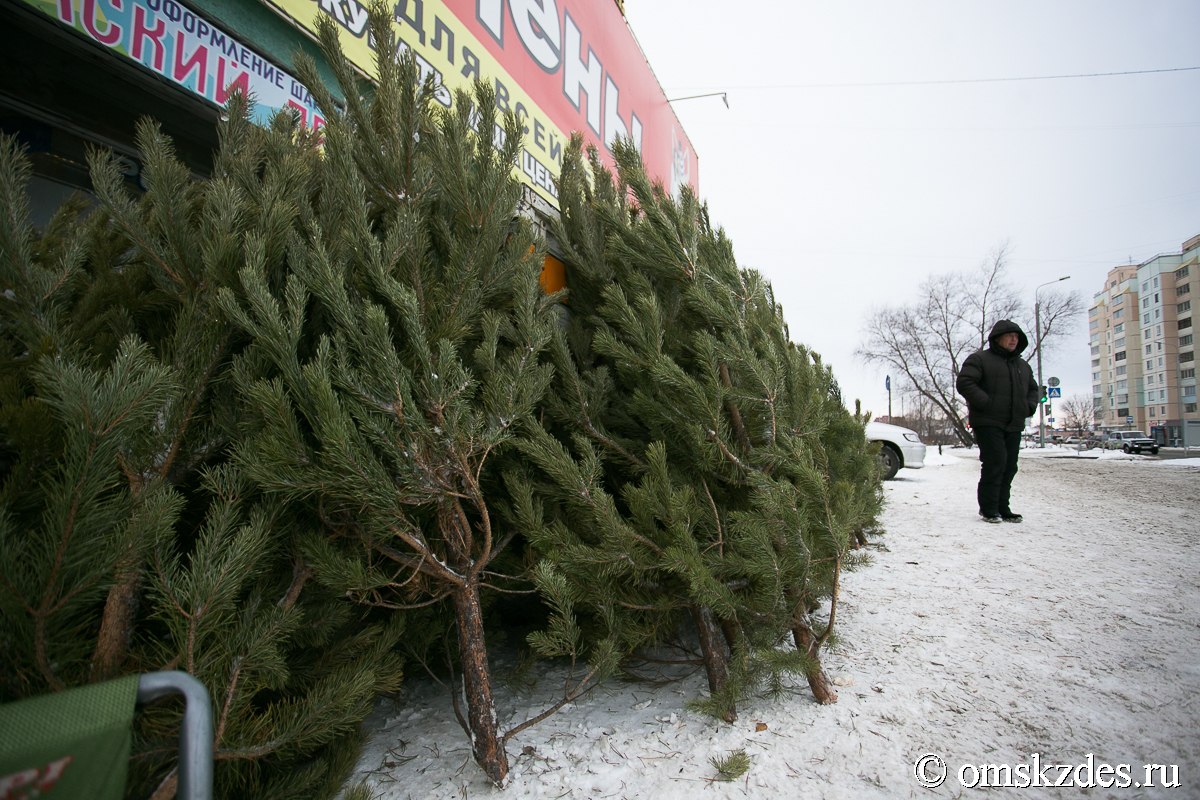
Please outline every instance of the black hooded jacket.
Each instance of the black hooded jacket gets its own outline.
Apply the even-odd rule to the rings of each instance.
[[[1000,320],[993,327],[988,337],[989,346],[968,356],[957,375],[956,390],[967,400],[969,421],[972,427],[999,427],[1010,432],[1024,430],[1026,419],[1036,413],[1039,390],[1028,362],[1020,354],[1028,347],[1028,337],[1017,324],[1009,320]],[[998,336],[1010,332],[1018,333],[1018,345],[1014,351],[1009,352],[1000,347],[995,340]]]

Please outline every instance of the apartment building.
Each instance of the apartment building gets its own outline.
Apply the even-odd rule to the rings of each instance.
[[[1142,362],[1137,356],[1142,351],[1139,317],[1137,266],[1129,265],[1113,268],[1107,275],[1104,289],[1095,295],[1093,304],[1089,310],[1089,328],[1092,374],[1094,421],[1096,430],[1121,429],[1145,424],[1139,415],[1134,392],[1140,391],[1142,383]]]
[[[1200,298],[1200,234],[1183,243],[1179,253],[1160,254],[1138,265],[1118,266],[1108,273],[1103,291],[1096,293],[1089,315],[1095,429],[1099,430],[1132,429],[1145,430],[1163,445],[1172,445],[1187,439],[1190,444],[1200,445],[1200,414],[1197,410],[1197,388],[1192,303]]]

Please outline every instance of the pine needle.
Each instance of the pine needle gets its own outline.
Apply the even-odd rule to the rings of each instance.
[[[709,763],[716,769],[718,775],[712,780],[727,782],[736,780],[748,771],[752,761],[744,749],[738,749],[722,757],[715,756],[709,759]]]

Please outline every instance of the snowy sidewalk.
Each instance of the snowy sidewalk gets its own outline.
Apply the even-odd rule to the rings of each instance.
[[[839,623],[842,642],[825,660],[842,696],[836,706],[816,706],[802,681],[792,698],[743,702],[738,722],[728,726],[686,709],[683,701],[704,685],[700,674],[668,686],[613,683],[509,742],[512,773],[506,790],[492,790],[474,765],[444,696],[413,679],[402,706],[380,705],[360,768],[380,798],[728,798],[873,798],[1002,796],[1120,798],[1200,798],[1200,587],[1200,469],[1133,457],[1094,459],[1054,458],[1055,452],[1024,451],[1014,490],[1014,508],[1026,516],[1023,525],[986,525],[975,516],[974,485],[979,470],[972,451],[931,452],[931,465],[887,484],[886,535],[872,565],[845,577]],[[1144,764],[1162,764],[1150,774],[1157,784],[1177,778],[1180,788],[964,789],[984,777],[976,765],[1012,766],[1015,776],[1059,777],[1048,765],[1091,765],[1071,777],[1120,782],[1127,764],[1131,781],[1145,781]],[[548,703],[555,682],[547,675],[532,689],[498,691],[498,710],[505,728]],[[715,783],[709,759],[740,749],[752,756],[749,773],[734,783]],[[912,766],[925,753],[942,759],[949,774],[940,788],[922,788]],[[927,777],[938,774],[938,762],[928,759]]]
[[[959,795],[958,771],[964,764],[1028,764],[1036,752],[1043,763],[1082,764],[1090,752],[1098,764],[1178,764],[1184,786],[1176,790],[1094,789],[1090,797],[1200,796],[1198,712],[1200,623],[1200,470],[1131,457],[1088,460],[1052,457],[1058,453],[1024,452],[1014,491],[1014,508],[1026,516],[1024,525],[987,525],[973,518],[977,461],[959,450],[960,461],[905,474],[906,480],[889,485],[887,552],[874,567],[849,577],[843,669],[898,697],[857,696],[876,733],[903,747],[906,767],[925,752],[942,756],[952,773],[936,796]],[[924,795],[894,763],[873,761],[879,780],[890,789],[880,796]],[[1036,796],[1067,796],[1080,789],[1040,790]],[[876,643],[890,640],[892,652]]]

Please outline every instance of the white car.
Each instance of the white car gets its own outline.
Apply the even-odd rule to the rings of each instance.
[[[914,430],[890,424],[871,421],[866,426],[866,437],[869,442],[878,442],[880,446],[880,458],[884,480],[892,480],[901,468],[919,469],[923,468],[926,448]]]

